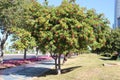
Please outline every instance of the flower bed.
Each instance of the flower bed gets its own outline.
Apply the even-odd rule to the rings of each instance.
[[[0,64],[0,70],[3,69],[9,68],[12,67],[16,67],[16,65],[8,63],[3,63],[5,64]]]
[[[21,65],[28,64],[33,62],[47,60],[51,60],[53,58],[46,56],[41,56],[43,57],[32,58],[26,59],[12,60],[8,60],[3,62],[3,64],[0,64],[0,69],[10,68],[11,67],[15,67]]]
[[[31,63],[31,61],[25,60],[9,60],[2,63],[5,64],[12,64],[18,66],[19,65]]]

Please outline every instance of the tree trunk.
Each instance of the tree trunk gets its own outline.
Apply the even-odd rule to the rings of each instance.
[[[2,35],[3,35],[1,39],[0,37],[0,56],[3,57],[4,55],[4,51],[3,53],[4,47],[4,45],[8,37],[8,31],[4,31]]]
[[[4,46],[2,45],[0,45],[0,55],[1,53],[0,57],[3,57],[4,54],[3,49],[4,51]]]
[[[36,47],[36,59],[38,56],[38,51],[39,51],[38,47]]]
[[[59,69],[58,68],[58,59],[57,58],[53,59],[55,60],[55,70]]]
[[[61,74],[61,54],[57,55],[57,54],[52,55],[54,54],[50,53],[52,58],[55,60],[55,69],[57,73],[57,74]]]
[[[61,54],[59,54],[58,57],[58,66],[57,73],[58,75],[61,74]]]
[[[26,59],[27,51],[27,49],[24,49],[24,59]]]
[[[62,66],[67,60],[67,58],[68,57],[64,56]]]
[[[63,64],[67,61],[68,55],[70,53],[66,53],[68,54],[64,55],[63,63],[61,64]]]
[[[4,31],[2,35],[3,35],[0,39],[0,63],[4,63],[3,62],[4,51],[2,50],[4,50],[4,46],[6,41],[8,37],[8,31]]]

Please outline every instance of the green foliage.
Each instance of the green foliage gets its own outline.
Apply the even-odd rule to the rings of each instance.
[[[61,53],[65,54],[69,52],[78,52],[81,50],[87,50],[89,45],[93,50],[100,48],[104,45],[105,45],[107,33],[109,32],[108,22],[105,17],[101,14],[97,14],[94,10],[86,10],[85,8],[79,7],[80,6],[76,4],[75,1],[70,0],[63,0],[63,1],[60,6],[56,7],[53,7],[43,6],[37,3],[35,3],[33,7],[30,9],[32,13],[31,15],[32,15],[30,19],[28,21],[29,25],[31,25],[32,32],[32,36],[34,36],[38,44],[37,44],[41,50],[41,51],[46,52]]]
[[[110,27],[108,26],[109,22],[108,21],[104,16],[103,14],[98,14],[94,11],[96,10],[88,10],[87,13],[87,19],[86,20],[92,28],[93,30],[94,36],[95,36],[94,40],[94,44],[92,44],[93,51],[94,50],[95,50],[100,48],[104,46],[106,42],[106,37],[108,37],[110,32]]]
[[[6,21],[6,25],[7,25],[8,22],[8,26],[4,26],[3,25],[3,29],[6,29],[10,34],[14,35],[14,40],[13,47],[18,50],[21,50],[26,48],[30,48],[36,46],[36,44],[35,40],[31,35],[31,31],[30,33],[31,28],[27,22],[28,21],[30,17],[30,13],[29,9],[33,6],[34,1],[30,0],[12,0],[12,2],[7,0],[5,1],[7,2],[2,2],[6,4],[5,5],[9,4],[11,6],[9,6],[5,9],[3,9],[3,13],[7,13],[0,16],[9,16],[7,17],[2,18],[8,21]]]
[[[0,10],[1,10],[0,14],[2,25],[4,25],[4,31],[7,27],[7,30],[9,30],[9,32],[15,34],[13,35],[17,36],[17,42],[14,43],[21,46],[18,47],[21,49],[22,49],[31,45],[31,46],[36,43],[37,43],[36,46],[37,46],[42,50],[40,51],[46,52],[61,53],[65,54],[69,52],[78,52],[81,50],[85,50],[89,49],[86,47],[90,46],[93,50],[99,49],[105,45],[107,36],[108,36],[109,32],[108,21],[103,15],[104,14],[98,14],[94,11],[96,10],[86,10],[85,8],[81,7],[75,3],[75,0],[63,0],[63,1],[60,6],[56,7],[54,7],[48,6],[48,2],[49,1],[45,0],[44,5],[42,5],[37,2],[33,0],[11,0],[13,1],[6,0],[2,0],[0,4]],[[33,38],[34,36],[35,40]],[[32,40],[33,42],[30,41]]]
[[[23,29],[18,28],[15,28],[11,30],[14,32],[14,39],[13,48],[17,49],[18,50],[28,49],[32,48],[36,46],[36,43],[34,37],[31,36],[31,33]],[[15,39],[16,39],[16,40],[15,41]]]
[[[4,51],[3,53],[5,43],[8,38],[9,35],[13,33],[14,34],[12,30],[10,29],[13,28],[24,27],[25,30],[25,24],[24,22],[26,21],[26,17],[24,16],[26,16],[30,6],[31,6],[31,4],[32,0],[0,0],[0,31],[2,35],[0,38],[0,47],[1,45],[0,49],[0,53],[2,57],[4,53]]]
[[[110,42],[112,47],[112,50],[119,52],[120,52],[120,29],[118,28],[119,29],[112,30],[111,34],[111,38]]]
[[[120,29],[119,28],[117,29],[110,30],[112,31],[107,35],[110,35],[106,37],[106,41],[105,45],[101,48],[100,47],[99,52],[110,53],[111,54],[115,51],[117,51],[119,54],[120,50]]]
[[[106,41],[106,36],[108,36],[107,31],[108,33],[108,22],[102,14],[98,14],[94,11],[96,10],[86,10],[85,8],[79,7],[80,6],[75,3],[75,0],[63,0],[63,1],[60,6],[56,7],[52,7],[48,6],[48,4],[47,0],[45,0],[45,5],[42,5],[35,1],[27,0],[15,0],[9,1],[10,0],[5,0],[0,2],[0,11],[1,9],[0,15],[2,23],[3,22],[5,22],[5,27],[14,27],[12,28],[7,28],[7,30],[8,30],[16,35],[19,39],[17,44],[23,41],[19,40],[21,39],[24,38],[23,35],[25,35],[29,36],[28,40],[25,45],[21,47],[29,46],[28,45],[29,39],[31,39],[30,36],[32,36],[34,37],[37,44],[43,52],[66,53],[65,54],[71,51],[74,52],[78,52],[81,50],[87,49],[87,46],[90,46],[93,50],[98,49],[105,45]],[[24,34],[19,34],[21,33],[18,31],[24,30],[25,28]],[[21,29],[15,28],[17,27],[21,27]],[[30,35],[27,34],[27,30],[29,33]],[[13,30],[14,28],[18,30]],[[20,37],[21,35],[23,36],[21,37]]]
[[[5,30],[9,30],[9,28],[14,27],[18,27],[19,26],[20,28],[23,18],[24,18],[23,15],[24,15],[26,10],[27,10],[30,5],[30,0],[1,0],[0,3],[0,20],[1,24],[0,25],[2,25],[0,28],[1,29]]]

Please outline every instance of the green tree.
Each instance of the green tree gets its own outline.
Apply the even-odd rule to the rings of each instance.
[[[91,28],[88,24],[84,22],[84,20],[86,17],[85,13],[84,12],[84,8],[80,8],[76,3],[72,2],[71,2],[64,0],[60,6],[56,7],[50,7],[50,8],[46,6],[44,7],[45,6],[41,7],[38,3],[33,9],[30,10],[34,12],[33,13],[32,16],[34,17],[30,20],[31,22],[29,23],[33,23],[33,26],[34,30],[32,32],[33,35],[38,43],[37,43],[39,47],[42,52],[48,52],[52,54],[53,54],[55,61],[55,67],[59,75],[61,73],[60,58],[62,54],[66,54],[70,52],[74,53],[75,52],[80,50],[82,45],[83,47],[81,48],[86,48],[88,44],[86,43],[90,43],[91,39],[89,39],[90,32],[93,36],[94,39],[94,37],[93,32]]]
[[[9,35],[12,34],[11,28],[17,27],[21,27],[22,26],[23,18],[24,20],[23,15],[24,15],[26,10],[30,8],[27,8],[30,6],[31,0],[0,0],[0,31],[2,35],[0,38],[0,55],[2,58],[4,54],[3,49],[4,51],[4,45]]]
[[[110,48],[114,51],[118,51],[116,52],[120,53],[120,29],[118,28],[119,29],[112,30],[111,35],[111,42],[110,42],[112,46],[112,48]]]
[[[110,53],[106,55],[112,55],[112,58],[110,59],[116,60],[118,57],[120,53],[120,29],[118,28],[119,29],[114,29],[112,30],[111,28],[111,32],[110,32],[108,37],[105,39],[107,39],[105,45],[99,50],[102,52],[104,52],[104,54],[108,53]]]
[[[43,16],[44,13],[46,13],[46,9],[44,8],[48,5],[48,1],[46,0],[45,0],[44,4],[43,2],[44,6],[43,8],[43,5],[42,5],[39,3],[35,1],[34,0],[31,9],[30,7],[28,14],[27,13],[27,18],[25,22],[28,27],[24,28],[28,31],[31,32],[31,37],[32,35],[35,39],[36,44],[35,49],[36,47],[36,51],[35,54],[36,52],[36,57],[37,57],[39,49],[39,43],[40,43],[38,39],[40,38],[36,37],[40,34],[38,34],[39,30],[39,26],[42,26],[40,25],[44,24],[44,22],[42,23],[41,21],[42,24],[39,24],[39,20],[40,21],[44,20],[45,15]]]
[[[92,10],[87,10],[87,20],[86,20],[88,24],[92,27],[95,38],[94,39],[94,44],[92,44],[93,51],[94,50],[96,50],[98,52],[100,48],[104,46],[106,42],[106,38],[108,37],[110,32],[109,21],[105,18],[103,14],[97,14],[95,10],[91,9]]]
[[[15,48],[17,50],[24,50],[24,59],[26,59],[26,57],[27,53],[26,53],[28,49],[30,49],[36,46],[36,43],[34,37],[32,37],[30,32],[29,32],[24,29],[18,29],[20,28],[16,29],[15,28],[11,31],[14,31],[15,35],[14,33],[14,40],[15,40],[12,46],[14,47],[12,48]]]

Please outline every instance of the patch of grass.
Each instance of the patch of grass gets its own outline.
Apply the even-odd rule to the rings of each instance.
[[[108,66],[103,66],[104,63],[120,63],[119,61],[114,61],[101,59],[104,58],[106,58],[95,54],[82,54],[78,56],[74,58],[69,59],[63,66],[62,64],[62,74],[60,75],[55,75],[55,70],[53,69],[48,72],[44,75],[39,77],[35,77],[31,79],[34,80],[120,80],[120,74],[119,76],[120,70],[120,65]]]

